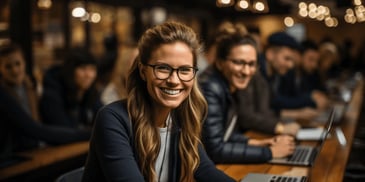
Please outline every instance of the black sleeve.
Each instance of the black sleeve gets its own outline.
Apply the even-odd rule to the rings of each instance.
[[[271,150],[267,147],[262,147],[252,146],[247,144],[247,139],[244,135],[233,132],[229,140],[225,142],[223,141],[225,130],[225,121],[226,119],[224,115],[225,108],[223,103],[222,98],[223,91],[219,91],[220,86],[216,84],[212,83],[206,83],[206,85],[202,84],[201,88],[206,99],[208,103],[208,114],[203,126],[203,141],[207,152],[210,158],[216,163],[259,163],[266,162],[271,159]]]
[[[126,124],[131,121],[127,117],[123,117],[114,110],[105,107],[99,111],[97,115],[92,137],[91,142],[91,149],[96,155],[97,160],[100,165],[101,171],[107,182],[108,181],[144,181],[143,176],[140,171],[138,165],[134,156],[133,148],[131,145],[131,140],[128,128],[130,125]]]

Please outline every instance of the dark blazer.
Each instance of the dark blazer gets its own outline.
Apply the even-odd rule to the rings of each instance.
[[[210,158],[217,163],[259,163],[266,162],[272,158],[271,152],[268,147],[264,147],[252,146],[247,144],[248,138],[238,131],[234,131],[227,141],[225,143],[223,140],[225,132],[231,121],[233,116],[240,112],[237,108],[237,98],[233,98],[231,93],[229,91],[228,83],[223,76],[213,64],[205,70],[199,77],[199,82],[203,93],[208,103],[208,114],[203,126],[203,142]]]
[[[259,71],[253,77],[245,90],[239,90],[236,94],[239,102],[238,107],[239,110],[238,115],[238,124],[241,130],[244,132],[248,130],[253,130],[260,131],[265,133],[274,134],[276,125],[279,121],[279,118],[270,107],[270,90],[269,86],[266,81],[263,77]]]
[[[87,182],[98,181],[145,181],[144,177],[140,171],[138,164],[138,159],[135,152],[133,132],[129,117],[128,116],[125,100],[112,103],[104,107],[98,112],[91,140],[89,154],[87,160],[83,177],[83,181]],[[199,148],[200,160],[200,164],[197,170],[194,174],[196,181],[233,181],[233,180],[217,169],[215,167],[214,163],[210,161],[202,147]],[[181,160],[178,149],[178,143],[181,130],[179,128],[175,122],[171,134],[171,144],[169,170],[169,182],[179,181]]]

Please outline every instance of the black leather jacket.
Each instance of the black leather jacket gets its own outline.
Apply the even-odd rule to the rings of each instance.
[[[262,147],[252,146],[247,144],[248,138],[241,133],[234,130],[229,138],[226,142],[223,141],[224,135],[229,124],[232,119],[233,115],[237,115],[237,110],[235,101],[232,95],[229,91],[229,87],[228,83],[222,74],[217,69],[215,66],[210,66],[199,76],[199,83],[203,93],[208,103],[208,114],[203,126],[202,140],[209,156],[215,163],[261,163],[266,162],[272,158],[271,150],[267,147]]]

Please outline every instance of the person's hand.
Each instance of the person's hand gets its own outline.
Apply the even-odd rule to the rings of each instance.
[[[283,124],[283,130],[281,134],[286,134],[294,136],[296,136],[297,133],[301,127],[298,123],[294,122],[290,122],[290,123]]]
[[[301,127],[298,123],[294,122],[292,122],[284,124],[280,122],[278,123],[277,124],[275,128],[275,133],[280,134],[286,134],[290,135],[295,136]]]
[[[292,136],[284,135],[280,135],[273,138],[272,143],[270,147],[270,149],[272,153],[272,157],[275,158],[280,158],[288,156],[292,154],[294,154],[293,153],[295,149],[295,144],[294,139]]]
[[[329,99],[328,98],[323,92],[314,90],[315,91],[312,91],[311,97],[312,99],[316,104],[317,109],[322,110],[323,110],[328,107],[329,103]]]

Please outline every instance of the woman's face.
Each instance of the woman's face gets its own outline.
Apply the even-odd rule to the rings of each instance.
[[[230,87],[230,91],[233,92],[239,89],[245,89],[252,77],[255,73],[257,69],[257,54],[256,50],[253,46],[249,45],[239,45],[232,48],[229,54],[225,60],[217,62],[218,69],[223,73],[224,77],[228,80]]]
[[[191,91],[194,82],[194,78],[189,81],[185,81],[179,80],[184,77],[185,71],[190,69],[184,69],[189,67],[193,67],[193,56],[192,52],[188,46],[184,43],[180,42],[175,43],[167,44],[162,45],[152,53],[151,58],[147,63],[150,65],[162,65],[162,67],[154,67],[140,64],[140,72],[142,79],[146,80],[147,88],[148,92],[153,101],[155,106],[161,108],[173,109],[177,107],[187,98]],[[160,79],[156,77],[156,71],[168,71],[168,66],[174,69],[180,69],[180,79],[177,72],[177,70],[173,70],[170,76],[165,79]]]
[[[88,65],[82,65],[76,68],[74,73],[75,75],[75,81],[76,85],[79,90],[85,91],[90,88],[91,84],[92,85],[96,78],[97,74],[96,66],[91,64],[86,64]]]
[[[14,85],[21,85],[23,82],[25,78],[26,73],[25,68],[25,62],[23,57],[20,51],[15,51],[17,52],[12,53],[5,57],[1,58],[0,63],[0,73],[2,76],[4,81],[9,84]]]

